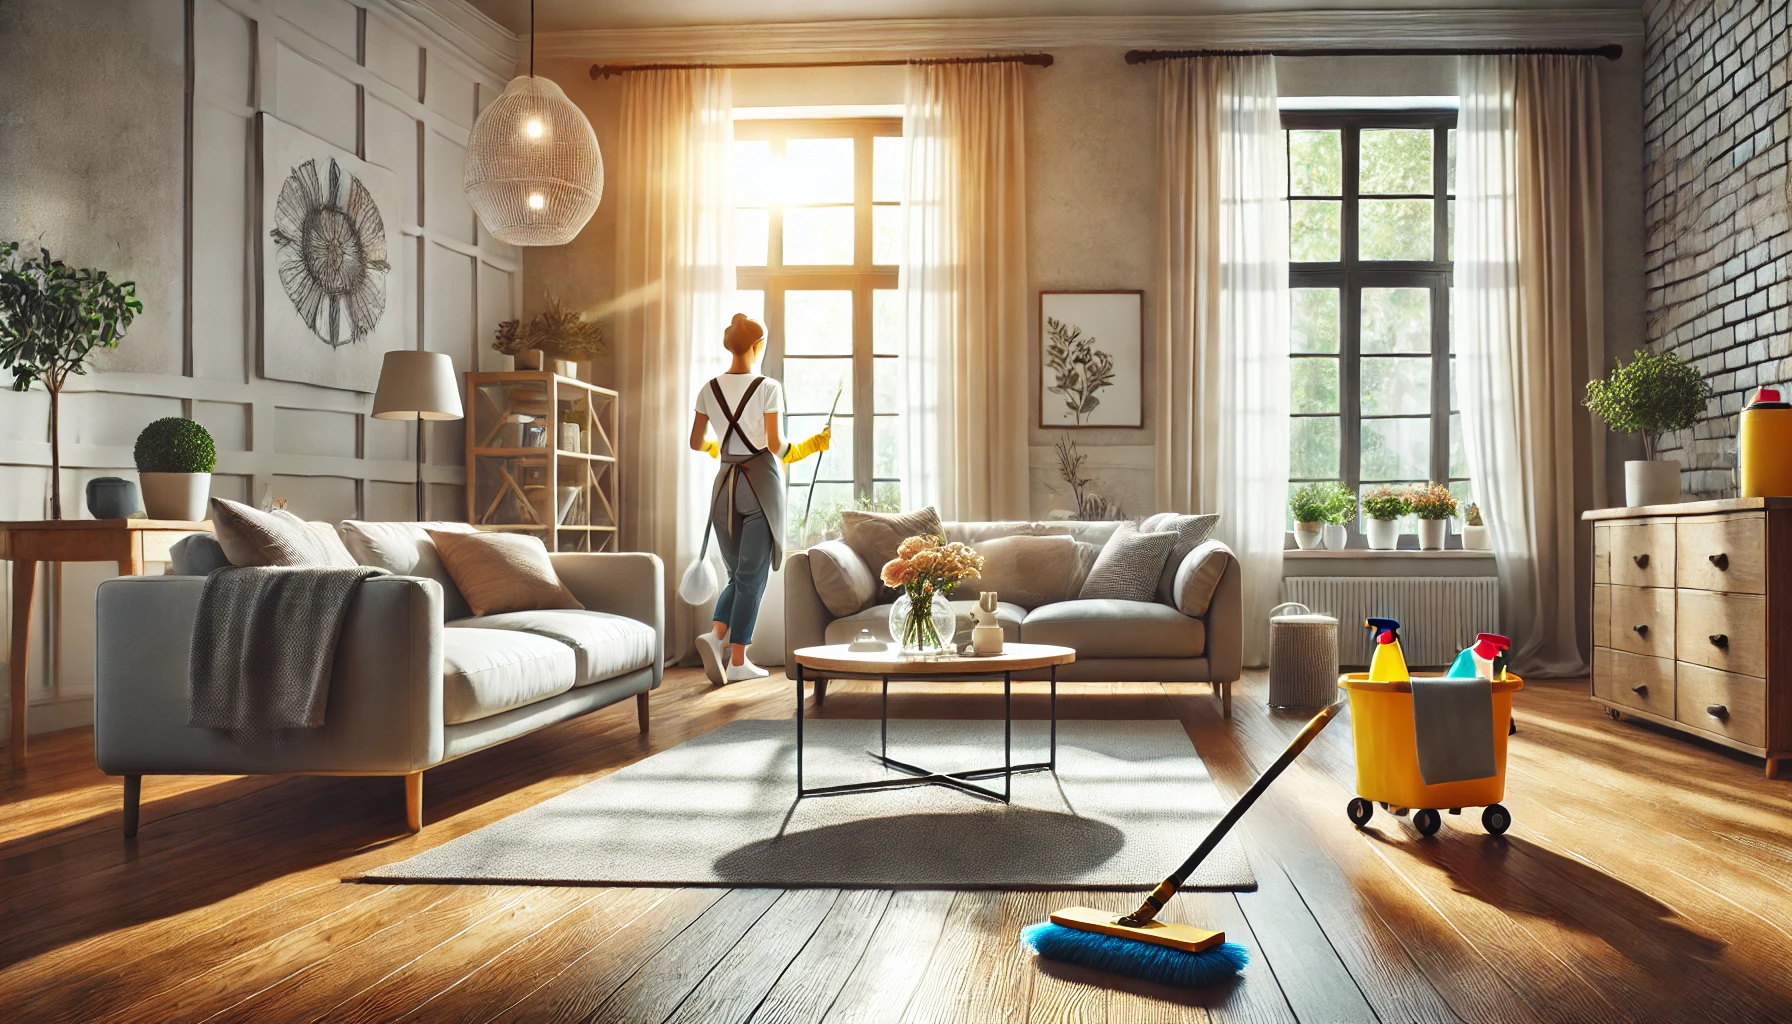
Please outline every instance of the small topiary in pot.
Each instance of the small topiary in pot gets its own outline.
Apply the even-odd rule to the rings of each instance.
[[[146,513],[152,519],[196,522],[206,518],[210,475],[216,465],[216,448],[212,437],[204,427],[193,420],[177,417],[169,417],[153,421],[140,432],[134,448],[134,459],[139,473]]]

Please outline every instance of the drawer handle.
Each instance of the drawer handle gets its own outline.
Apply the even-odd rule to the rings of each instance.
[[[1649,561],[1649,555],[1646,553],[1633,556],[1633,560],[1638,568],[1647,568]]]
[[[1729,713],[1726,705],[1720,704],[1712,704],[1706,706],[1705,710],[1707,714],[1714,718],[1725,719],[1728,717]]]
[[[1640,696],[1646,696],[1649,687],[1645,684],[1639,684],[1632,687],[1631,692]]]
[[[1632,627],[1633,631],[1640,637],[1646,637],[1649,631],[1649,626],[1646,624],[1639,624]]]
[[[1713,634],[1708,637],[1709,642],[1720,649],[1726,649],[1729,645],[1729,638],[1724,634]]]
[[[1726,571],[1730,562],[1724,552],[1719,554],[1708,556],[1708,562],[1720,571]]]

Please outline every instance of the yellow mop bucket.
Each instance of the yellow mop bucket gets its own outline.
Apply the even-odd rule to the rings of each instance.
[[[1511,823],[1510,813],[1498,803],[1503,797],[1513,694],[1524,686],[1521,678],[1507,671],[1504,679],[1492,681],[1495,773],[1490,777],[1427,786],[1419,769],[1411,683],[1407,681],[1370,681],[1368,673],[1347,673],[1338,682],[1348,695],[1356,755],[1358,797],[1349,803],[1348,817],[1360,827],[1370,819],[1375,802],[1401,816],[1414,809],[1414,824],[1424,836],[1434,834],[1441,824],[1440,808],[1457,814],[1465,807],[1483,807],[1482,823],[1490,834],[1502,834]]]

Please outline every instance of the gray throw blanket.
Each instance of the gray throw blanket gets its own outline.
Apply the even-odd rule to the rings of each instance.
[[[1486,778],[1495,775],[1493,713],[1490,682],[1480,679],[1459,679],[1414,676],[1411,681],[1418,760],[1421,777],[1427,785]]]
[[[349,607],[362,582],[385,571],[367,567],[335,568],[232,567],[209,573],[200,598],[191,641],[189,664],[190,727],[224,729],[239,739],[270,739],[284,730],[323,727],[329,682],[338,637]]]

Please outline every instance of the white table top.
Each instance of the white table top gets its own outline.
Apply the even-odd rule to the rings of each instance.
[[[1060,646],[1008,642],[1001,654],[985,656],[944,655],[932,656],[904,655],[895,644],[880,652],[853,652],[844,644],[799,648],[792,654],[799,664],[808,669],[869,675],[895,674],[908,675],[934,675],[981,674],[1028,670],[1072,663],[1076,657],[1074,649]]]

